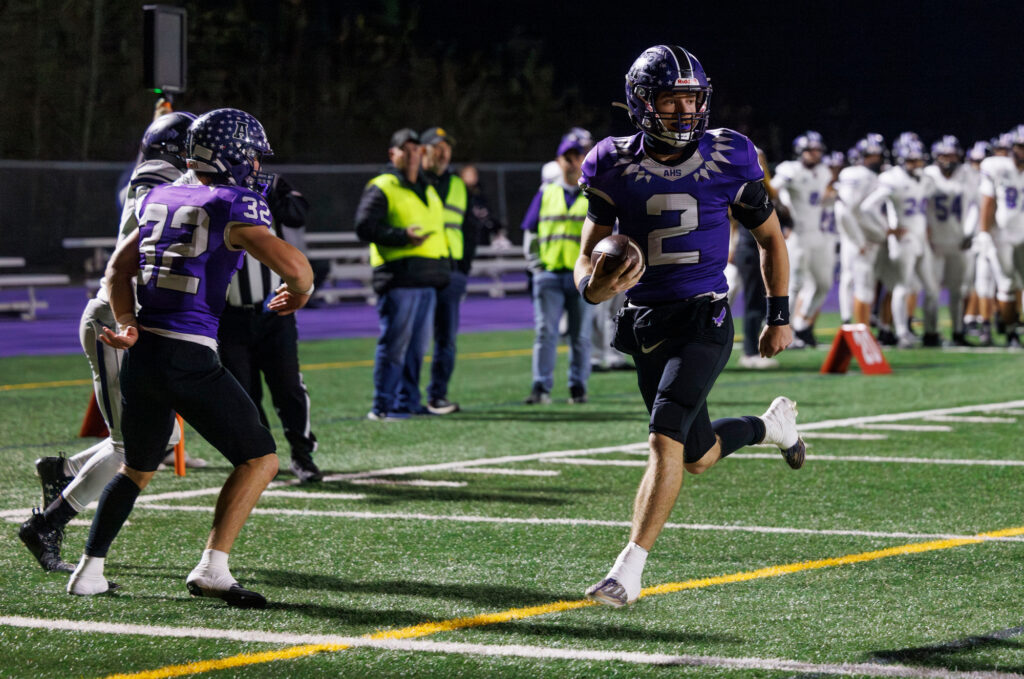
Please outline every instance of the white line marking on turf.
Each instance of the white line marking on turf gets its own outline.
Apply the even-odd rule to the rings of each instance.
[[[844,456],[822,455],[807,455],[807,460],[824,461],[919,464],[1005,467],[1024,466],[1024,460],[996,460],[974,459],[950,459],[872,456]],[[778,455],[762,453],[733,453],[728,457],[740,459],[777,459]]]
[[[17,616],[2,616],[0,622],[4,626],[101,634],[133,635],[169,638],[196,638],[293,645],[338,645],[395,651],[438,653],[496,657],[511,657],[633,663],[643,665],[709,667],[842,675],[936,679],[977,679],[1020,678],[1024,675],[993,672],[960,672],[942,669],[913,667],[897,664],[852,663],[824,664],[776,658],[738,658],[718,656],[678,655],[627,651],[545,647],[516,644],[481,644],[419,640],[375,639],[335,635],[318,635],[193,627],[154,626],[99,622],[92,620],[42,619]]]
[[[398,520],[523,525],[585,526],[627,528],[631,527],[631,521],[618,521],[589,519],[525,517],[521,518],[493,517],[474,515],[436,515],[420,513],[394,513],[355,511],[309,510],[256,507],[252,513],[266,515],[339,518],[358,520]],[[931,540],[940,539],[963,539],[1014,542],[1024,542],[1024,537],[984,537],[945,533],[922,533],[827,529],[812,529],[756,526],[666,523],[664,528],[712,532],[742,532],[772,534],[798,534],[865,537],[902,540],[911,539]],[[212,512],[214,507],[171,505],[152,505],[145,508],[161,511]]]
[[[457,468],[450,470],[455,473],[497,475],[523,476],[540,477],[547,477],[558,476],[562,472],[555,470],[515,469],[476,467],[468,467],[461,469]]]
[[[961,416],[939,415],[925,417],[924,419],[931,421],[959,423],[994,424],[1007,424],[1017,422],[1016,418],[976,416]]]
[[[643,460],[602,460],[590,458],[553,458],[546,461],[553,464],[562,464],[592,466],[611,466],[634,467],[646,467],[648,463]]]
[[[353,479],[348,483],[359,485],[374,485],[397,486],[424,487],[456,487],[460,488],[468,485],[467,482],[445,481],[428,480],[420,479],[400,480],[377,478],[369,478],[365,479]]]
[[[303,499],[308,498],[342,500],[363,500],[367,498],[365,494],[322,492],[294,491],[281,490],[265,490],[262,494],[263,497],[299,498]]]
[[[1024,400],[1013,401],[917,411],[827,420],[797,425],[800,432],[860,425],[865,423],[888,422],[896,422],[923,418],[931,416],[948,415],[978,412],[992,412],[1007,408],[1015,408],[1024,407]]]
[[[1008,409],[1004,410],[995,411],[996,413],[1001,414],[1017,416],[1024,416],[1024,410],[1017,410]]]
[[[865,424],[859,425],[859,428],[867,429],[910,432],[952,432],[952,427],[944,425],[924,425],[902,424],[888,424],[881,423],[877,424]]]
[[[801,437],[809,439],[814,438],[818,439],[839,440],[885,440],[889,438],[884,434],[843,433],[845,432],[819,432],[813,431],[811,432],[800,432]]]

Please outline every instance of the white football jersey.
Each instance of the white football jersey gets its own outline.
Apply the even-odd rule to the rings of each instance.
[[[933,192],[929,198],[927,208],[927,219],[931,241],[937,245],[950,246],[959,245],[967,233],[968,214],[977,199],[976,186],[971,175],[972,171],[968,166],[961,165],[955,169],[951,176],[946,177],[938,166],[933,164],[924,169],[924,173],[932,183]]]
[[[878,185],[874,190],[862,203],[863,212],[877,215],[882,203],[888,201],[888,213],[890,222],[907,231],[904,238],[910,237],[924,242],[927,235],[926,207],[928,198],[934,191],[931,179],[923,174],[920,178],[913,177],[901,166],[896,166],[880,174],[878,178]]]
[[[997,226],[1004,229],[1011,242],[1015,243],[1024,241],[1024,171],[1019,170],[1011,157],[992,156],[981,162],[981,178],[979,190],[980,195],[994,197],[996,201],[995,221]]]
[[[864,218],[860,211],[860,205],[876,186],[878,181],[878,175],[863,165],[856,165],[841,169],[836,186],[838,198],[843,208],[837,211],[838,219],[837,225],[840,232],[856,245],[861,248],[867,241],[880,242],[884,239],[884,231],[880,231],[874,221]]]
[[[810,169],[799,160],[781,162],[776,168],[771,184],[779,193],[780,200],[789,210],[794,222],[794,232],[802,236],[826,235],[822,232],[823,203],[827,189],[832,180],[831,171],[822,162]]]

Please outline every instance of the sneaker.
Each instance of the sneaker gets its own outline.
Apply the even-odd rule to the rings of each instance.
[[[1020,337],[1017,333],[1013,333],[1009,335],[1007,342],[1007,348],[1014,349],[1018,349],[1018,350],[1022,348],[1022,342]]]
[[[377,410],[371,410],[366,416],[368,420],[382,422],[391,422],[407,420],[411,418],[411,413],[399,413],[395,412],[389,413]]]
[[[790,344],[785,348],[788,350],[799,350],[807,348],[808,346],[802,339],[794,335],[792,339]]]
[[[550,394],[539,385],[535,384],[532,389],[530,395],[524,400],[524,404],[530,405],[539,404],[544,405],[552,403]]]
[[[38,510],[33,510],[32,516],[22,524],[19,530],[19,537],[43,569],[48,572],[63,572],[72,573],[75,569],[74,565],[61,560],[61,545],[63,538],[63,530],[52,527]]]
[[[878,333],[877,339],[880,345],[885,346],[896,346],[898,342],[895,334],[891,330],[885,329],[880,329]]]
[[[190,594],[195,597],[211,597],[223,599],[230,606],[240,608],[265,608],[267,604],[265,597],[259,593],[243,588],[236,581],[227,589],[217,589],[201,584],[201,579],[191,574],[186,582],[186,586]]]
[[[570,389],[570,396],[568,400],[568,404],[584,404],[588,402],[587,392],[585,388],[581,386],[572,386]]]
[[[954,346],[963,347],[968,347],[973,345],[967,341],[967,335],[961,331],[960,333],[954,332],[952,335],[952,342]]]
[[[898,338],[896,346],[901,349],[909,349],[916,348],[918,345],[917,338],[913,335],[903,335]]]
[[[796,427],[796,419],[798,412],[796,402],[784,396],[779,396],[774,400],[766,411],[761,417],[765,425],[766,432],[763,442],[777,445],[780,449],[785,460],[792,469],[800,469],[805,461],[806,444],[800,437]]]
[[[780,365],[777,359],[753,355],[750,356],[744,355],[739,358],[739,366],[743,368],[759,370],[766,369],[771,369],[778,368]]]
[[[185,468],[198,469],[207,467],[209,463],[205,459],[192,457],[186,452],[185,455]],[[162,464],[169,468],[173,468],[175,464],[175,456],[174,449],[172,448],[168,450]]]
[[[293,475],[302,483],[320,482],[323,478],[323,474],[314,462],[309,454],[292,454],[291,460],[289,468]]]
[[[794,337],[802,341],[805,347],[812,348],[817,348],[817,342],[811,327],[809,327],[802,330],[794,332]]]
[[[939,333],[929,332],[924,334],[922,341],[922,345],[925,347],[942,347],[942,340]]]
[[[65,454],[61,452],[56,456],[39,457],[35,462],[36,475],[40,480],[42,487],[43,508],[48,507],[61,493],[66,486],[75,478],[64,473]]]
[[[619,581],[614,578],[606,578],[588,588],[585,592],[586,597],[596,602],[618,608],[625,606],[636,601],[636,599],[628,600],[625,588]]]
[[[450,402],[445,398],[429,399],[426,407],[428,411],[436,415],[443,415],[461,411],[458,403]]]

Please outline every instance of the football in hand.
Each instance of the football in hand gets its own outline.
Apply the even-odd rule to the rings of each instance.
[[[621,265],[624,260],[638,263],[642,269],[645,265],[643,253],[639,245],[631,238],[622,234],[613,234],[602,239],[595,245],[591,255],[591,262],[596,267],[602,254],[605,255],[602,273],[612,271]]]

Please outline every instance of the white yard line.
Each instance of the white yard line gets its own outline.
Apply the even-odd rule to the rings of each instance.
[[[874,456],[838,456],[813,454],[806,457],[808,461],[868,462],[875,463],[925,464],[936,465],[984,466],[1009,467],[1024,466],[1024,460],[974,459],[952,459]],[[778,454],[758,453],[733,453],[728,457],[739,459],[778,459]]]
[[[400,480],[377,478],[369,478],[365,479],[354,479],[349,482],[356,485],[373,485],[396,486],[419,487],[440,487],[459,488],[468,486],[468,482],[444,481],[417,479]]]
[[[561,475],[559,471],[553,470],[517,469],[478,467],[469,467],[461,469],[456,469],[450,470],[454,473],[467,474],[502,475],[519,476],[542,477],[549,477]]]
[[[880,423],[878,424],[861,424],[858,428],[866,429],[909,432],[951,432],[953,428],[945,425],[925,425],[903,424],[886,424]]]
[[[366,494],[323,492],[299,491],[273,490],[266,490],[262,493],[262,497],[271,497],[298,498],[303,499],[310,498],[340,500],[362,500],[366,499]]]
[[[132,635],[165,638],[194,638],[291,645],[333,645],[379,649],[390,651],[453,654],[492,657],[508,657],[608,662],[624,662],[642,665],[708,667],[734,669],[750,669],[845,676],[902,677],[928,679],[1019,679],[1024,675],[995,672],[960,672],[935,668],[924,668],[895,664],[855,663],[817,663],[775,658],[739,658],[720,656],[683,655],[575,648],[561,648],[515,644],[480,644],[407,639],[401,640],[332,635],[319,635],[192,627],[151,626],[100,622],[93,620],[44,619],[15,616],[1,616],[0,626],[100,634]]]
[[[850,433],[840,432],[823,432],[814,431],[810,432],[801,432],[801,436],[806,439],[851,440],[884,440],[888,439],[888,435],[880,434]]]
[[[897,422],[924,418],[930,416],[950,415],[977,412],[990,412],[1002,410],[1008,408],[1019,408],[1024,407],[1024,400],[1005,402],[916,411],[905,412],[827,420],[811,423],[797,424],[800,432],[854,426],[867,423],[890,422]]]
[[[930,421],[958,423],[981,424],[1009,424],[1017,422],[1016,418],[999,417],[938,415],[925,417],[924,419]]]
[[[416,521],[493,524],[579,526],[629,528],[632,522],[605,520],[571,518],[505,517],[494,517],[475,515],[450,515],[414,513],[295,509],[256,507],[252,513],[256,515],[336,518],[353,520]],[[690,530],[712,532],[736,532],[770,534],[797,534],[862,537],[907,540],[963,539],[1012,542],[1024,542],[1024,537],[980,537],[974,534],[891,532],[835,529],[814,529],[761,526],[665,523],[665,529]],[[160,511],[177,511],[197,513],[212,513],[214,508],[210,506],[150,505],[145,508]]]

